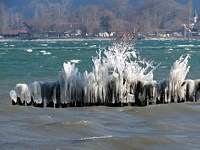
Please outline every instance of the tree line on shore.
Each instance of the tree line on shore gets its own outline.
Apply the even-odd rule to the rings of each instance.
[[[133,33],[138,31],[147,33],[148,32],[158,32],[161,30],[170,30],[177,31],[183,28],[182,24],[187,24],[189,16],[192,16],[192,10],[188,8],[188,3],[179,3],[174,0],[167,0],[163,1],[159,0],[141,0],[135,3],[131,3],[127,0],[110,0],[98,5],[96,4],[90,4],[82,6],[75,8],[70,7],[74,0],[57,0],[59,1],[49,0],[44,1],[38,0],[32,0],[29,5],[34,9],[34,13],[32,17],[26,18],[24,14],[19,11],[15,11],[14,9],[8,9],[2,2],[0,3],[1,7],[1,32],[6,29],[26,28],[30,33],[38,33],[54,31],[58,33],[63,33],[69,31],[81,30],[83,35],[84,33],[95,34],[101,32],[114,32]]]

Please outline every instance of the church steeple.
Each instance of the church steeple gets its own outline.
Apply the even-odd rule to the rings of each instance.
[[[195,10],[193,15],[194,23],[197,23],[198,18],[198,14],[197,14],[196,10]]]

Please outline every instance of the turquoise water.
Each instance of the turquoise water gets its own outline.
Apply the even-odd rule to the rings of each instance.
[[[0,42],[0,138],[0,145],[1,149],[91,149],[184,149],[199,149],[200,135],[200,102],[192,103],[159,105],[140,108],[134,107],[112,108],[102,106],[98,107],[71,108],[59,109],[12,106],[9,97],[9,91],[14,88],[17,83],[31,83],[36,80],[41,81],[57,80],[58,71],[61,71],[63,63],[69,61],[78,62],[76,65],[80,72],[88,71],[92,71],[92,57],[96,57],[96,52],[99,48],[106,47],[110,44],[110,41],[62,41],[58,42],[30,41],[23,41],[21,42]],[[200,73],[199,65],[200,61],[200,41],[196,40],[192,41],[180,41],[140,41],[135,44],[138,54],[142,58],[153,61],[155,65],[161,63],[154,73],[154,78],[156,81],[168,78],[171,66],[182,54],[191,54],[191,59],[189,60],[190,70],[187,79],[200,79]]]
[[[199,71],[200,45],[200,41],[195,41],[197,40],[191,41],[186,41],[180,40],[176,41],[145,41],[139,42],[139,43],[136,47],[136,48],[139,52],[141,54],[142,58],[146,58],[148,60],[152,60],[157,64],[162,63],[154,73],[154,76],[156,80],[162,80],[164,77],[165,79],[168,77],[170,69],[173,64],[181,55],[186,54],[190,54],[191,58],[189,61],[189,65],[191,66],[190,71],[187,77],[187,78],[191,79],[195,79],[200,78],[198,69]]]
[[[10,83],[16,84],[16,82],[30,82],[36,80],[56,80],[58,73],[58,71],[62,70],[62,63],[72,60],[80,60],[80,63],[76,64],[76,66],[80,72],[84,72],[85,70],[90,71],[92,70],[92,56],[96,56],[96,52],[99,48],[104,47],[109,45],[109,41],[85,41],[79,42],[75,41],[65,42],[31,42],[27,41],[23,42],[0,42],[0,62],[1,60],[0,69],[0,76],[1,80],[15,80]],[[191,67],[188,77],[193,79],[198,78],[198,73],[200,50],[200,41],[142,41],[137,43],[135,47],[141,57],[147,60],[154,61],[155,65],[162,63],[154,73],[154,80],[160,80],[168,77],[169,71],[175,60],[176,60],[183,54],[190,54],[191,58],[189,64]],[[31,50],[31,52],[27,51]]]

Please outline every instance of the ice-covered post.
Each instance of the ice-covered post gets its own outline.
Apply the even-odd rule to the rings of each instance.
[[[188,72],[189,72],[190,66],[188,64],[188,59],[191,57],[188,55],[186,55],[184,59],[184,56],[182,55],[179,59],[175,61],[171,69],[169,77],[169,94],[167,102],[169,102],[169,103],[173,100],[175,102],[177,102],[180,97],[179,95],[182,83],[184,82]]]

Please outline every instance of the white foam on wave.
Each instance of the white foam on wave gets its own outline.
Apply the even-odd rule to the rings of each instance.
[[[185,48],[185,50],[192,50],[189,48]]]
[[[34,50],[30,49],[25,50],[30,53],[33,52],[33,51]]]
[[[169,66],[161,66],[161,68],[167,68]]]
[[[167,50],[172,51],[173,51],[173,48],[170,48]]]
[[[80,62],[82,60],[70,60],[70,62],[75,63],[75,64]]]
[[[46,47],[49,45],[47,44],[41,44],[41,46]]]
[[[44,53],[47,51],[43,50],[39,52]]]
[[[62,122],[63,125],[68,126],[81,125],[91,125],[92,123],[90,121],[86,120],[79,120],[81,121],[67,122]]]
[[[15,47],[15,45],[8,45],[11,47]]]
[[[196,53],[196,51],[193,51],[191,50],[187,52],[193,53]]]
[[[102,139],[112,138],[114,136],[110,135],[106,135],[104,136],[98,136],[88,137],[84,137],[79,140],[89,140]]]
[[[51,53],[44,50],[40,51],[43,55],[51,55]]]
[[[96,48],[98,46],[96,45],[92,45],[88,47],[92,48]]]
[[[177,47],[194,47],[194,45],[190,44],[186,45],[177,45]]]

